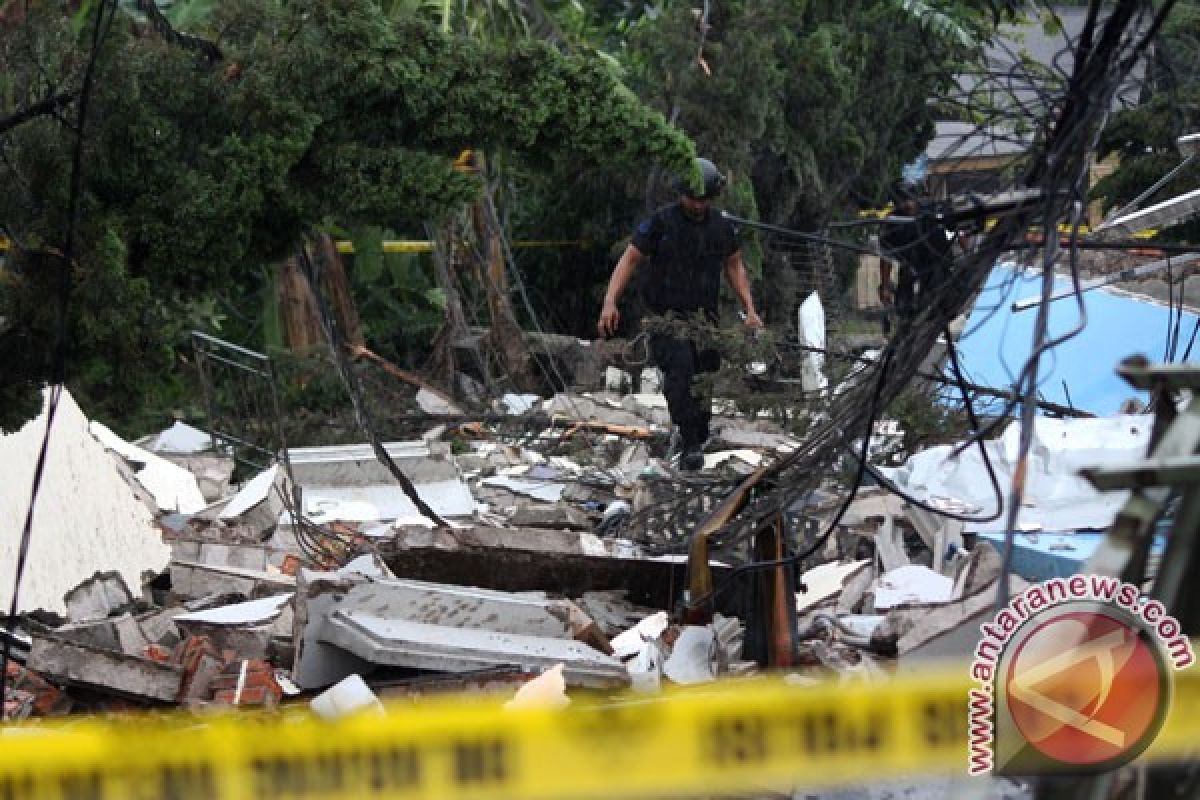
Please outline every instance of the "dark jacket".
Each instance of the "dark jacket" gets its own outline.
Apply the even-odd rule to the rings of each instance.
[[[739,248],[737,231],[733,223],[722,217],[719,211],[710,207],[702,221],[695,221],[687,217],[678,202],[658,210],[639,225],[632,238],[632,244],[648,258],[642,290],[647,307],[655,314],[674,312],[686,314],[702,311],[713,317],[717,315],[720,286],[725,263]]]

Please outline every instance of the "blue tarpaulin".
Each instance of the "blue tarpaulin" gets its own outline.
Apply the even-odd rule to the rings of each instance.
[[[1131,354],[1144,353],[1152,362],[1165,361],[1168,338],[1179,316],[1166,306],[1105,288],[1083,293],[1088,324],[1081,333],[1045,354],[1039,368],[1039,389],[1043,399],[1103,415],[1115,414],[1123,401],[1133,396],[1146,401],[1146,394],[1135,391],[1115,374],[1117,363]],[[1037,314],[1036,308],[1015,313],[1010,310],[1013,301],[1041,293],[1041,274],[1022,272],[1010,264],[995,267],[971,314],[958,348],[968,378],[979,384],[1001,389],[1009,388],[1031,352],[1033,329]],[[1075,328],[1081,316],[1074,296],[1052,302],[1048,334],[1055,338]],[[1177,357],[1182,357],[1198,318],[1185,311],[1178,325],[1179,344]],[[1071,287],[1069,278],[1055,277],[1055,292]],[[1194,353],[1200,353],[1200,341]]]

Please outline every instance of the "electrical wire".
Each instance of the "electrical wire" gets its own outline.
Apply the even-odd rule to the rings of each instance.
[[[43,481],[54,422],[65,387],[67,360],[70,348],[69,325],[76,233],[81,221],[81,205],[84,161],[83,156],[88,112],[98,59],[117,12],[117,3],[102,0],[96,10],[89,55],[84,69],[74,130],[75,138],[72,151],[66,226],[61,261],[62,265],[58,290],[57,316],[52,363],[52,381],[45,408],[46,426],[36,459],[28,507],[17,550],[11,599],[5,623],[5,634],[0,651],[0,722],[6,718],[4,705],[6,680],[19,604],[19,597],[33,534],[33,519]]]

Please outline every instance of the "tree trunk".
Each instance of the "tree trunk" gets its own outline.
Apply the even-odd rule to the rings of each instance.
[[[323,343],[325,338],[316,301],[294,258],[289,258],[278,272],[277,290],[285,345],[291,351],[301,351]],[[331,238],[325,234],[321,234],[311,255],[320,267],[321,281],[330,300],[331,309],[344,341],[351,345],[364,346],[360,320],[350,292],[344,264]]]
[[[540,388],[534,372],[534,362],[512,308],[506,266],[506,255],[502,245],[500,226],[489,196],[475,203],[472,209],[472,219],[479,251],[484,261],[484,282],[491,325],[491,345],[503,364],[513,389],[524,392],[536,392]],[[483,155],[476,150],[476,165],[484,183],[484,192],[491,192],[486,182]]]
[[[315,256],[321,268],[323,287],[332,307],[332,312],[341,331],[344,342],[348,345],[361,347],[365,345],[362,333],[361,323],[351,293],[343,259],[337,251],[331,236],[321,233],[317,239]]]
[[[320,325],[318,309],[306,282],[298,267],[294,256],[283,263],[277,273],[277,288],[284,345],[291,351],[301,351],[322,343],[324,336]]]

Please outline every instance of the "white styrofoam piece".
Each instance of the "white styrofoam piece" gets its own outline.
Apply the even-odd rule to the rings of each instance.
[[[238,517],[253,508],[267,499],[271,489],[275,483],[279,465],[272,465],[270,468],[260,473],[247,483],[243,487],[231,500],[219,516],[222,519],[229,519]]]
[[[164,430],[155,436],[149,449],[155,453],[192,454],[213,450],[213,441],[210,434],[180,421],[175,421],[171,427]]]
[[[882,575],[875,590],[874,603],[876,610],[883,610],[904,604],[919,604],[947,602],[953,598],[953,580],[922,565],[909,564],[890,571]]]
[[[759,452],[747,449],[739,449],[735,450],[725,450],[704,454],[704,469],[712,469],[729,460],[735,458],[755,467],[761,464],[763,457]]]
[[[663,674],[675,684],[693,684],[713,681],[716,677],[716,639],[713,629],[708,626],[685,626],[674,644],[670,655],[662,665]]]
[[[120,473],[111,454],[88,431],[88,421],[67,391],[63,390],[52,430],[17,609],[19,614],[40,609],[60,615],[66,615],[65,594],[99,572],[114,571],[120,574],[129,588],[138,594],[144,575],[161,573],[171,557],[170,547],[165,544],[149,510]],[[9,609],[20,536],[28,509],[34,469],[46,427],[45,411],[16,432],[0,437],[0,461],[4,466],[4,479],[0,483],[0,567],[0,608]]]
[[[135,477],[152,496],[159,510],[189,514],[200,511],[207,505],[194,475],[187,470],[149,451],[125,441],[101,423],[93,421],[89,427],[90,432],[103,445],[131,463],[142,465],[135,470]]]
[[[801,581],[807,588],[806,592],[797,592],[797,611],[801,612],[840,593],[847,578],[869,562],[864,559],[843,564],[835,561],[819,565],[803,573]]]
[[[227,605],[179,615],[175,617],[175,621],[209,623],[207,624],[235,626],[264,624],[277,618],[286,604],[294,596],[293,591],[250,601]]]
[[[500,403],[506,414],[513,415],[519,415],[532,410],[540,403],[541,398],[535,394],[527,394],[507,393],[500,398]]]
[[[657,640],[667,628],[669,623],[668,616],[665,611],[660,611],[643,619],[633,627],[619,634],[609,641],[617,658],[624,658],[634,655],[640,651],[645,642]]]
[[[1091,530],[1108,528],[1128,496],[1127,491],[1099,492],[1078,474],[1081,468],[1121,464],[1145,456],[1154,417],[1147,415],[1121,415],[1102,418],[1063,420],[1035,417],[1034,437],[1028,460],[1024,501],[1017,524],[1036,525],[1048,531]],[[902,467],[884,471],[903,488],[920,499],[953,499],[978,512],[992,512],[997,504],[978,447],[969,447],[955,460],[950,459],[954,446],[939,446],[917,453]],[[1001,438],[985,442],[1007,508],[1020,427],[1012,423]],[[967,532],[1003,532],[1007,517],[1002,514],[998,519],[985,523],[967,522],[965,528]]]
[[[826,322],[825,313],[818,293],[813,291],[802,304],[798,312],[798,337],[801,345],[816,350],[824,350],[826,346]],[[805,351],[801,361],[801,374],[802,388],[806,391],[821,391],[829,385],[823,370],[825,357],[823,352]]]

